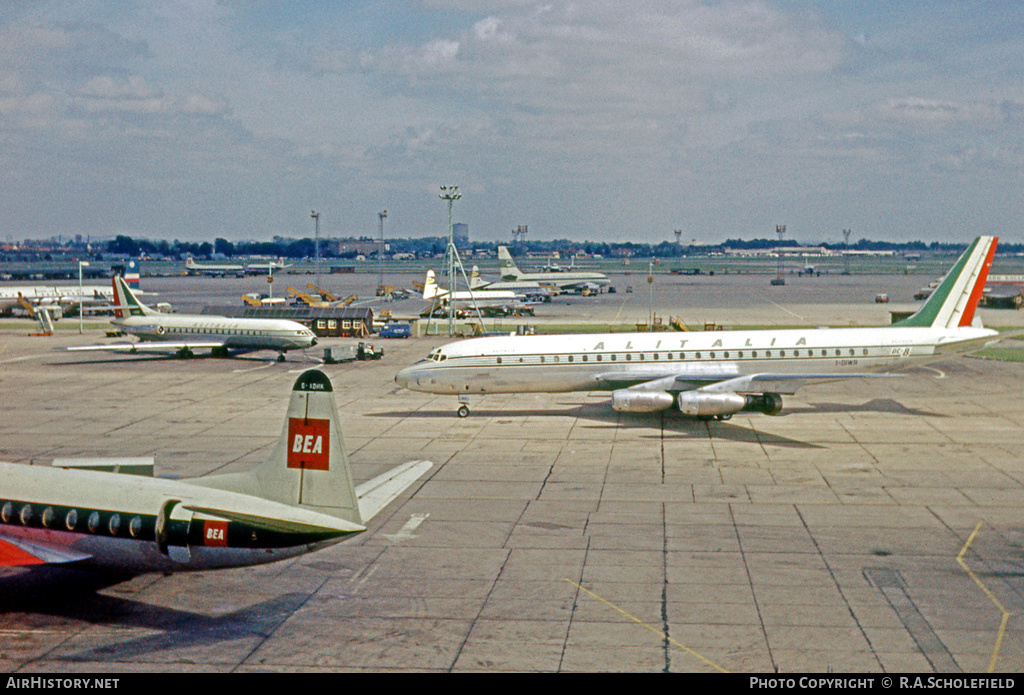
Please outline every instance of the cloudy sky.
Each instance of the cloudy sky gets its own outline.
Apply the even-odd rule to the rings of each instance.
[[[5,0],[0,3],[0,240],[79,234],[191,240],[240,240],[313,235],[312,208],[321,212],[321,236],[377,236],[379,211],[387,209],[386,236],[440,236],[447,230],[447,209],[437,195],[442,184],[461,187],[454,214],[478,240],[508,240],[517,225],[529,225],[528,238],[659,242],[675,236],[713,243],[730,238],[773,238],[776,224],[787,225],[787,240],[840,242],[845,228],[854,238],[955,241],[988,232],[1020,244],[1024,195],[1024,14],[1018,3],[975,1],[755,0],[531,1],[465,0],[284,2]]]

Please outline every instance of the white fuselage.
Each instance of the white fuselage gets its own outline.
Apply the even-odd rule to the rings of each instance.
[[[502,275],[502,281],[535,282],[539,284],[550,285],[560,289],[573,287],[589,283],[596,285],[608,284],[608,277],[601,273],[589,272],[574,272],[570,271],[558,272],[525,273],[521,272],[517,275],[503,270]]]
[[[298,322],[282,319],[232,318],[212,316],[161,314],[151,314],[114,319],[113,323],[126,333],[138,336],[142,341],[177,341],[222,342],[224,348],[242,350],[254,350],[263,349],[283,351],[308,348],[316,343],[315,333]]]
[[[248,495],[203,487],[188,482],[102,472],[0,463],[0,538],[39,544],[60,555],[53,562],[76,562],[87,567],[135,572],[192,570],[239,566],[270,562],[315,550],[365,528],[335,517]],[[244,522],[201,512],[197,508],[221,510],[242,516],[291,524],[290,530],[272,530],[265,524]]]
[[[694,375],[695,383],[761,373],[788,374],[844,374],[886,371],[934,360],[946,352],[956,352],[957,343],[981,346],[998,335],[996,331],[981,328],[884,328],[792,329],[723,332],[623,333],[577,335],[487,337],[459,341],[436,349],[425,359],[401,371],[396,377],[397,384],[412,390],[446,394],[462,394],[614,390],[671,376],[685,384],[687,373]]]
[[[19,305],[19,297],[32,305],[47,304],[58,304],[62,306],[68,306],[80,304],[91,305],[99,303],[109,304],[112,296],[112,289],[108,286],[98,286],[92,285],[80,287],[76,285],[51,285],[45,286],[14,286],[0,287],[0,312],[8,312]]]

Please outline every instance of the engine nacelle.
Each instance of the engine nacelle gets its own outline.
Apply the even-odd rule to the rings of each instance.
[[[747,403],[743,410],[760,412],[772,416],[778,415],[782,411],[783,403],[781,395],[774,393],[764,393],[764,394],[753,396],[746,396]]]
[[[640,390],[620,389],[612,393],[613,407],[616,411],[627,412],[654,412],[671,408],[675,400],[672,394],[664,391],[649,390],[651,391]]]
[[[774,393],[768,393],[756,395],[744,395],[728,392],[714,392],[686,391],[679,394],[678,399],[678,404],[680,411],[687,415],[700,417],[727,416],[742,411],[750,411],[759,412],[769,415],[777,415],[781,412],[783,405],[781,395]]]
[[[744,409],[747,404],[747,398],[739,394],[727,392],[715,392],[685,391],[678,394],[678,406],[680,411],[687,415],[701,417],[731,415]]]

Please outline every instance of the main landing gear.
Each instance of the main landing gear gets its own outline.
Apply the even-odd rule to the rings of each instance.
[[[470,414],[470,410],[468,404],[468,396],[464,395],[459,395],[459,406],[457,410],[457,416],[460,418],[465,418]]]

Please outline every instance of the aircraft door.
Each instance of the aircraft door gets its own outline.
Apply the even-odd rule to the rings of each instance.
[[[171,500],[164,502],[160,509],[156,523],[156,540],[159,551],[177,562],[188,563],[191,558],[188,541],[192,517],[192,512],[185,509],[181,506],[181,500]]]

